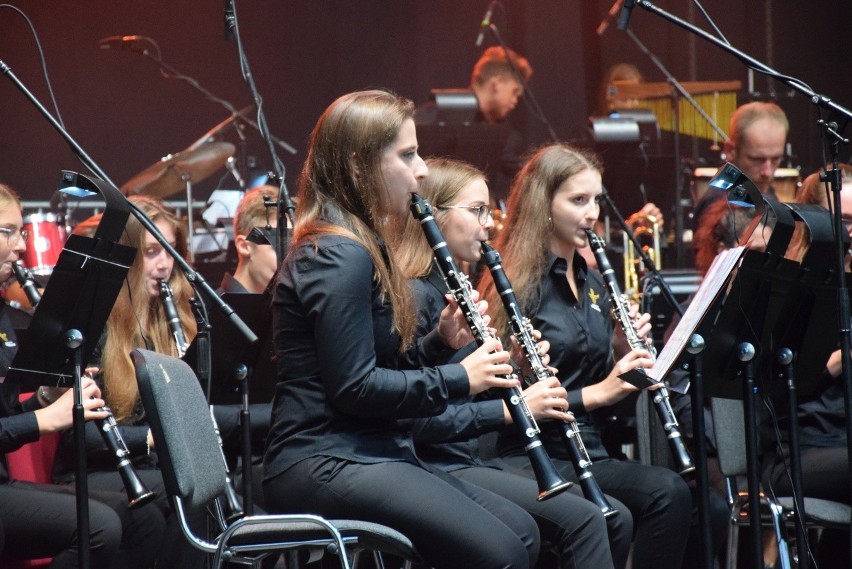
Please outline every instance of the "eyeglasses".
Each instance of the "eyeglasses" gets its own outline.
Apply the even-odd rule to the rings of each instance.
[[[16,246],[20,240],[26,241],[29,235],[29,231],[18,228],[0,227],[0,233],[6,236],[7,241],[10,246]]]
[[[485,205],[471,206],[458,205],[448,206],[441,206],[437,208],[441,210],[452,209],[466,209],[475,212],[480,225],[486,225],[489,219],[493,217],[493,210],[490,205],[484,204]]]

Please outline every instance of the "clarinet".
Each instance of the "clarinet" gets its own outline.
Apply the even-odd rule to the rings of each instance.
[[[113,413],[109,407],[103,407],[97,410],[108,413],[106,418],[94,420],[98,430],[102,437],[106,446],[116,461],[116,468],[123,482],[128,498],[128,507],[133,508],[145,504],[155,497],[155,493],[147,488],[136,471],[130,459],[130,452],[118,429]],[[15,277],[24,291],[31,305],[35,308],[41,300],[41,295],[36,288],[31,272],[19,262],[15,262],[12,266]]]
[[[162,279],[158,281],[159,285],[160,295],[167,320],[167,324],[174,339],[178,357],[181,358],[185,355],[188,346],[175,305],[171,288],[167,281]]]
[[[543,381],[553,376],[544,364],[531,335],[532,327],[528,318],[523,315],[516,297],[502,265],[502,261],[498,252],[485,242],[481,246],[485,263],[488,267],[508,317],[514,337],[522,349],[537,381]],[[560,432],[585,497],[599,507],[605,517],[615,516],[619,512],[609,503],[589,467],[592,464],[587,451],[581,439],[579,429],[576,422],[562,422]]]
[[[442,274],[450,292],[458,303],[476,341],[480,345],[493,337],[478,311],[472,296],[472,288],[466,276],[459,271],[432,213],[431,205],[417,194],[412,194],[411,209],[413,216],[418,220],[433,251],[435,260]],[[572,483],[564,479],[552,463],[539,437],[540,430],[526,404],[522,390],[516,385],[514,388],[503,390],[503,399],[515,424],[521,431],[527,441],[525,448],[535,474],[539,489],[538,501],[544,500],[570,487]]]
[[[591,230],[586,230],[590,245],[607,286],[610,298],[613,317],[623,329],[628,343],[631,349],[641,349],[651,352],[652,358],[656,358],[656,349],[652,346],[648,346],[640,339],[630,318],[627,302],[620,289],[611,266],[605,252],[606,242]],[[668,390],[663,382],[659,382],[663,386],[654,392],[652,399],[657,413],[667,437],[676,463],[676,469],[680,475],[685,475],[695,470],[694,462],[688,451],[678,428],[679,424],[671,407]],[[643,370],[637,368],[637,371],[644,374]]]

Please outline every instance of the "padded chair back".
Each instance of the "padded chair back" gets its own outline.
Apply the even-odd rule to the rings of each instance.
[[[196,511],[205,508],[210,501],[224,493],[226,485],[226,471],[207,402],[195,373],[185,362],[173,357],[142,349],[136,349],[130,354],[135,366],[141,399],[146,410],[156,447],[166,489],[170,496],[179,497],[187,510]]]
[[[711,398],[711,405],[719,464],[722,474],[729,477],[747,475],[747,464],[743,402],[735,399]]]

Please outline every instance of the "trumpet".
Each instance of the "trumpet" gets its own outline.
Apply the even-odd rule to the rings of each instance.
[[[632,215],[625,222],[632,230],[643,250],[654,264],[656,268],[660,268],[661,262],[660,229],[657,219],[652,215],[641,214],[637,212]],[[625,231],[623,235],[624,294],[635,300],[639,297],[641,279],[644,274],[643,262],[635,248],[634,243]]]
[[[513,334],[524,353],[537,381],[542,381],[553,376],[544,364],[532,337],[530,320],[521,313],[519,304],[506,274],[502,267],[502,261],[498,252],[486,243],[481,244],[484,259],[493,278],[495,286],[507,313]],[[584,496],[599,507],[606,518],[619,513],[608,501],[589,468],[592,463],[580,435],[579,429],[575,422],[563,422],[561,426],[560,433],[569,452],[569,456],[578,477]]]
[[[155,497],[155,493],[146,487],[136,471],[130,459],[130,452],[120,433],[112,411],[108,406],[98,409],[107,413],[107,418],[94,420],[98,431],[101,435],[106,446],[116,461],[116,468],[123,482],[128,499],[128,507],[134,508],[146,503]],[[12,266],[15,277],[34,309],[41,300],[41,295],[37,289],[31,272],[19,262],[15,262]]]
[[[653,346],[647,346],[639,337],[629,316],[627,300],[621,292],[616,281],[613,270],[606,255],[605,249],[606,245],[603,239],[590,230],[586,230],[591,248],[596,258],[599,269],[606,283],[610,297],[613,317],[623,329],[628,343],[631,349],[644,349],[650,352],[654,359],[656,355],[656,351]],[[695,470],[695,465],[685,445],[679,429],[679,425],[670,403],[669,391],[663,382],[661,387],[653,393],[652,398],[656,410],[667,436],[676,464],[676,468],[680,475],[685,475]]]
[[[434,253],[434,258],[442,274],[450,292],[458,303],[479,346],[493,337],[478,310],[472,296],[472,288],[466,276],[460,272],[449,250],[442,234],[432,214],[432,206],[417,194],[412,194],[411,203],[412,214],[420,223],[428,242]],[[564,479],[552,463],[539,436],[540,430],[526,403],[521,388],[503,389],[503,399],[516,426],[521,430],[526,441],[525,449],[530,460],[539,488],[538,501],[544,500],[570,487],[572,483]]]

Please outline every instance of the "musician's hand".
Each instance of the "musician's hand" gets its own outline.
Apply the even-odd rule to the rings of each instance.
[[[568,412],[567,392],[561,385],[558,379],[552,377],[544,380],[535,382],[523,391],[526,404],[533,416],[537,420],[550,419],[562,421],[574,421],[573,414]],[[508,411],[504,406],[504,415],[510,418]]]
[[[437,328],[438,333],[445,345],[456,350],[465,346],[474,340],[470,328],[460,307],[451,294],[445,295],[447,306],[442,310]],[[483,316],[483,320],[486,325],[490,322],[490,317],[484,314],[488,306],[486,301],[477,302],[477,309]],[[474,301],[478,300],[478,292],[473,289],[472,294]]]
[[[67,389],[52,403],[46,407],[35,411],[40,433],[54,432],[69,428],[73,423],[74,389]],[[104,411],[95,411],[105,405],[99,388],[91,377],[83,377],[81,382],[82,390],[81,395],[85,420],[104,419],[108,414]]]
[[[650,333],[652,328],[650,321],[652,316],[648,313],[639,313],[639,307],[636,303],[631,303],[628,312],[630,319],[639,338],[643,340],[647,344],[651,343]]]
[[[641,215],[654,218],[650,221],[656,221],[661,233],[662,233],[664,226],[664,217],[662,211],[652,202],[647,202],[637,213]]]
[[[473,395],[494,387],[505,388],[511,388],[519,384],[518,378],[507,378],[513,371],[512,366],[508,364],[509,358],[509,352],[504,350],[499,340],[493,338],[488,340],[474,352],[462,360],[461,364],[467,372],[470,385],[470,394]]]
[[[638,391],[637,387],[626,381],[622,380],[619,376],[631,370],[639,368],[649,368],[653,366],[653,360],[649,352],[642,350],[632,350],[619,360],[618,360],[609,375],[603,380],[597,383],[583,388],[582,392],[583,402],[586,409],[591,410],[612,405],[633,392]]]

